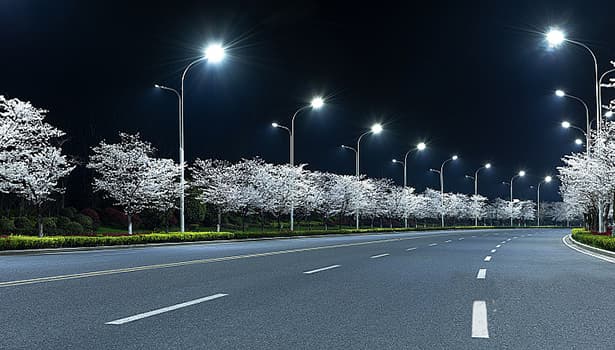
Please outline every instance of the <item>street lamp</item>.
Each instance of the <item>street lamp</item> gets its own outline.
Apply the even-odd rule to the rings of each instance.
[[[289,164],[294,167],[294,147],[295,123],[295,119],[300,112],[309,108],[316,110],[321,108],[324,104],[324,99],[321,97],[314,97],[309,104],[301,107],[294,113],[291,119],[291,129],[276,122],[274,122],[270,125],[275,128],[280,128],[286,130],[289,134],[290,139],[289,146],[290,150],[289,151]],[[290,231],[294,231],[294,203],[291,203],[290,214]]]
[[[586,137],[586,142],[589,146],[591,143],[591,139],[590,141],[591,133],[591,127],[589,109],[587,105],[581,98],[571,95],[567,94],[564,90],[559,89],[555,91],[555,95],[559,97],[567,97],[575,100],[581,103],[583,106],[585,110],[586,114],[586,129],[585,133]]]
[[[416,147],[410,149],[405,153],[403,162],[395,159],[391,160],[395,165],[395,163],[400,164],[403,166],[403,180],[404,188],[408,187],[407,186],[407,158],[409,154],[413,151],[417,152],[422,151],[426,149],[426,144],[423,142],[421,142],[416,145]],[[406,215],[404,218],[404,227],[408,229],[407,217]]]
[[[512,177],[509,184],[510,186],[510,202],[511,208],[510,225],[512,228],[513,224],[513,210],[512,212],[513,206],[513,183],[515,178],[519,177],[523,177],[526,175],[525,171],[522,170]]]
[[[574,142],[575,144],[580,146],[583,145],[583,141],[580,139],[578,138],[574,140]]]
[[[537,226],[540,226],[540,187],[542,183],[549,183],[552,181],[552,177],[550,176],[546,176],[543,180],[538,183],[537,188]]]
[[[371,133],[374,134],[378,134],[383,131],[383,127],[380,123],[376,123],[371,126],[370,130],[365,132],[358,137],[356,145],[356,149],[351,147],[343,145],[341,146],[343,149],[347,149],[351,150],[355,152],[355,171],[357,180],[361,179],[360,178],[360,142],[362,138],[366,135]],[[359,229],[359,215],[358,210],[355,214],[356,229]]]
[[[221,44],[215,43],[206,47],[202,56],[188,64],[184,70],[181,77],[181,89],[180,91],[160,85],[155,84],[154,87],[173,92],[176,94],[179,100],[179,161],[181,170],[180,185],[180,231],[185,233],[185,171],[184,152],[185,148],[184,131],[184,94],[185,90],[184,85],[185,78],[187,73],[191,67],[200,62],[207,60],[208,62],[217,63],[221,62],[225,56],[225,49]],[[218,226],[218,231],[221,229]]]
[[[481,167],[476,170],[474,176],[465,175],[466,178],[474,180],[474,190],[475,188],[474,195],[478,197],[478,177],[480,170],[484,169],[488,169],[492,168],[490,163],[486,163],[485,165]],[[476,215],[475,218],[475,226],[478,226],[478,215]]]
[[[429,170],[431,171],[439,174],[440,178],[441,196],[441,227],[444,227],[445,222],[444,221],[444,181],[443,177],[444,165],[447,163],[458,159],[458,155],[453,155],[452,157],[444,161],[441,166],[440,170],[432,169]]]

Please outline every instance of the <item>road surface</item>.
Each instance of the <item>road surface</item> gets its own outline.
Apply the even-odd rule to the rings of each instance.
[[[252,241],[4,256],[0,257],[0,349],[437,349],[612,349],[615,342],[612,327],[615,305],[611,298],[615,285],[615,265],[571,250],[561,242],[569,230],[494,230],[383,234]]]

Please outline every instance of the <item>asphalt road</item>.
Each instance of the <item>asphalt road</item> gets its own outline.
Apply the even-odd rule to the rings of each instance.
[[[612,326],[615,307],[611,297],[615,284],[615,265],[571,250],[560,240],[569,230],[519,229],[363,235],[104,250],[0,257],[0,349],[482,349],[613,349],[615,342]]]

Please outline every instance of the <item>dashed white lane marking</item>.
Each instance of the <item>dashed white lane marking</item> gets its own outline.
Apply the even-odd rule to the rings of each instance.
[[[495,248],[499,248],[502,246],[499,244],[495,246],[497,247]]]
[[[514,236],[513,239],[519,238],[518,237],[518,236]]]
[[[505,241],[511,241],[511,238],[509,238]]]
[[[459,240],[464,240],[463,236],[462,238],[457,239]]]
[[[478,273],[476,278],[479,279],[485,279],[486,277],[486,269],[481,269],[483,268],[479,269]]]
[[[507,243],[505,242],[507,241],[503,241],[499,243],[504,244]]]
[[[452,240],[446,240],[445,243],[449,243],[453,241]]]
[[[472,320],[472,338],[489,338],[488,329],[487,316],[486,301],[473,301]]]
[[[478,237],[474,235],[471,237],[475,238]]]
[[[435,246],[438,244],[436,243],[433,243],[429,244],[429,246]]]
[[[408,251],[416,250],[416,247],[412,247],[407,249],[405,250]]]
[[[490,256],[486,256],[484,259],[485,262],[487,262],[491,261],[492,257]]]
[[[528,236],[532,236],[532,234],[527,234]]]
[[[312,270],[303,272],[305,274],[311,274],[315,273],[332,269],[340,267],[340,265],[333,265],[329,266]]]
[[[387,253],[382,254],[376,255],[369,257],[372,259],[374,259],[388,256],[391,254]]]
[[[494,253],[496,252],[496,249],[493,249],[489,252]]]
[[[212,300],[220,298],[229,295],[227,294],[221,293],[202,298],[170,306],[151,311],[120,319],[104,323],[110,325],[120,325],[153,316],[171,311]]]

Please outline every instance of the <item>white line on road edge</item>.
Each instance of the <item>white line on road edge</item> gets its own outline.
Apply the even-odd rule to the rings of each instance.
[[[485,262],[487,262],[491,261],[492,257],[490,256],[486,256],[484,259]]]
[[[500,243],[499,245],[496,245],[496,248],[500,248],[501,247]]]
[[[416,250],[416,247],[414,247],[406,249],[406,251],[409,251]]]
[[[493,249],[489,252],[494,253],[496,252],[496,249]]]
[[[569,235],[562,237],[562,241],[566,246],[579,252],[611,263],[615,263],[615,259],[610,258],[586,251],[574,246],[567,242],[566,241],[566,237],[571,238],[570,235]],[[579,244],[585,245],[584,244],[579,242]]]
[[[311,274],[315,273],[332,269],[340,267],[340,265],[333,265],[329,266],[313,270],[309,271],[302,272],[305,274]]]
[[[162,308],[144,313],[108,322],[104,323],[110,325],[120,325],[153,316],[178,309],[208,301],[220,298],[229,295],[227,294],[221,293],[202,298]]]
[[[438,244],[436,243],[433,243],[429,244],[429,246],[435,246]]]
[[[476,278],[479,279],[485,279],[486,277],[486,269],[481,269],[483,268],[479,269],[478,273]]]
[[[445,243],[449,243],[453,241],[452,240],[446,240]]]
[[[385,253],[383,254],[376,255],[369,257],[372,259],[380,258],[383,257],[391,255],[389,253]]]
[[[472,338],[489,338],[488,329],[487,316],[486,301],[473,301],[472,320]]]

